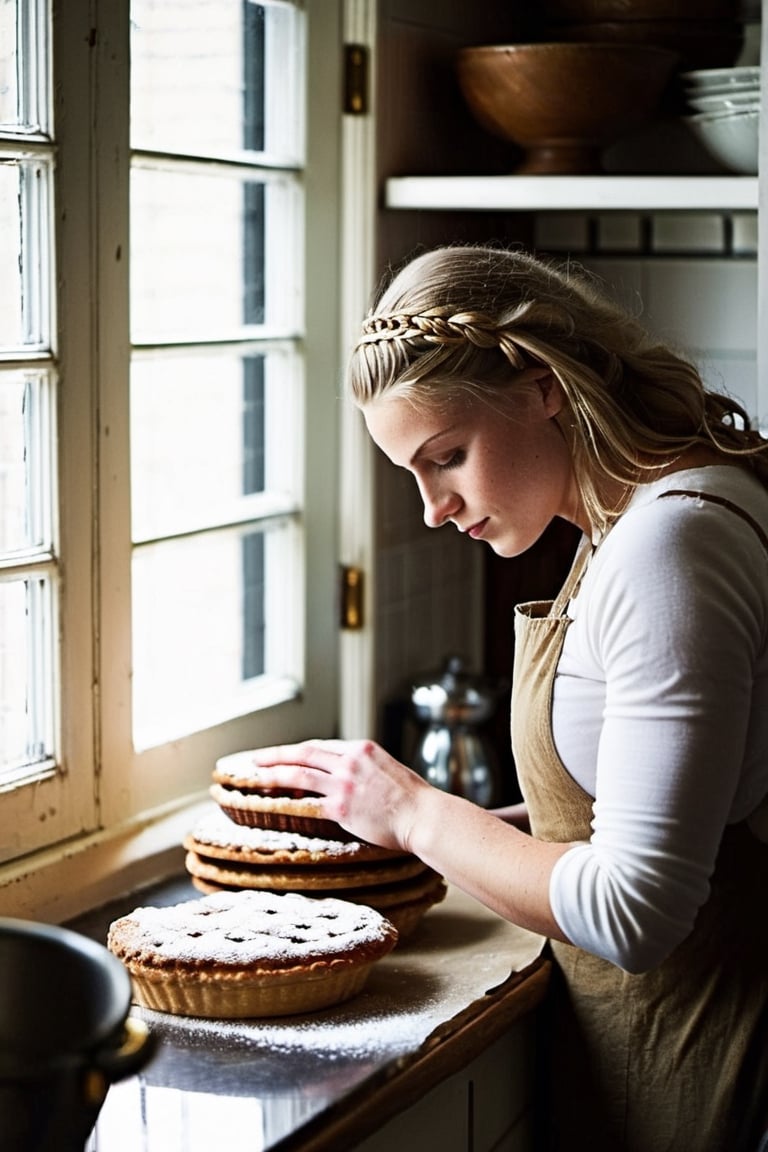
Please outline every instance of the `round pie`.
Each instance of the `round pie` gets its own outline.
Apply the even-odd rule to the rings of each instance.
[[[341,840],[353,838],[340,825],[324,816],[321,799],[316,798],[287,796],[246,791],[214,782],[210,788],[210,794],[222,810],[233,822],[243,825],[297,833],[309,836],[321,836]]]
[[[141,907],[111,923],[106,946],[121,960],[131,974],[135,1000],[145,1007],[179,1015],[226,1018],[267,1017],[309,1012],[348,1000],[362,990],[373,965],[396,946],[398,931],[388,919],[371,907],[333,898],[315,899],[296,893],[277,894],[262,891],[223,891],[169,907]]]
[[[367,905],[384,915],[396,928],[399,941],[410,936],[429,909],[443,901],[447,893],[447,887],[442,876],[426,868],[423,873],[412,878],[366,888],[350,888],[335,894],[346,901]],[[207,894],[225,891],[240,891],[244,889],[241,876],[234,870],[219,870],[212,861],[207,867],[201,867],[190,873],[193,885],[198,891]],[[313,898],[319,897],[317,891],[305,890],[301,894]],[[187,869],[191,864],[188,858]]]
[[[399,859],[406,854],[357,840],[339,840],[237,824],[222,812],[217,806],[212,811],[203,816],[184,839],[184,846],[187,850],[213,859],[255,865],[278,866],[333,866]]]
[[[188,850],[185,863],[189,874],[245,888],[285,891],[322,892],[372,888],[419,875],[429,870],[417,857],[410,856],[394,861],[375,861],[356,867],[349,865],[334,868],[326,864],[321,867],[309,867],[300,865],[275,867],[262,866],[241,862],[228,867],[227,863]]]
[[[254,778],[259,771],[253,760],[253,753],[247,750],[217,758],[211,778],[214,782],[232,788],[255,792],[265,795],[270,795],[278,791],[280,795],[295,798],[317,795],[300,789],[271,789],[261,781],[257,784]]]
[[[251,752],[245,751],[221,757],[216,761],[212,775],[211,796],[231,820],[242,825],[330,838],[341,841],[354,839],[339,824],[324,815],[323,800],[317,794],[296,789],[289,790],[265,787],[262,781],[255,780],[259,770],[253,762]]]

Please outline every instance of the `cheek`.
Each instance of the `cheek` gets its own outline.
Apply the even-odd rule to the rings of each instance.
[[[553,489],[560,490],[571,474],[571,459],[565,442],[552,420],[545,425],[537,424],[525,429],[505,446],[499,445],[484,458],[482,466],[483,486],[503,499],[513,497],[518,505],[523,496],[528,500],[548,502]]]

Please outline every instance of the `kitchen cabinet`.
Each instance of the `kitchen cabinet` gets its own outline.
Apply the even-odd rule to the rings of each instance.
[[[376,1133],[355,1147],[354,1152],[423,1152],[423,1148],[440,1148],[441,1152],[526,1152],[533,1147],[532,1115],[534,1038],[532,1017],[528,1016],[516,1022],[509,1031],[479,1056],[465,1069],[446,1080],[406,1111],[390,1121]]]

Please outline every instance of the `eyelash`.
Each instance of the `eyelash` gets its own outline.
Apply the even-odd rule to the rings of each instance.
[[[444,463],[436,463],[435,465],[438,470],[443,471],[447,471],[461,466],[464,462],[466,458],[466,454],[464,450],[460,449],[453,453],[449,460]]]

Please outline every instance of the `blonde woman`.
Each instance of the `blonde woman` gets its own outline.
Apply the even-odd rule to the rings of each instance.
[[[435,789],[373,742],[308,742],[254,752],[254,763],[267,783],[320,793],[327,814],[357,836],[413,853],[492,910],[547,939],[555,973],[548,1005],[541,1148],[585,1146],[610,1152],[754,1152],[768,1126],[768,846],[760,837],[761,806],[768,807],[768,449],[737,402],[706,389],[696,369],[601,295],[589,277],[512,250],[455,246],[421,254],[393,278],[367,317],[349,366],[349,387],[374,441],[394,464],[414,474],[431,528],[451,525],[508,558],[523,553],[557,516],[577,524],[584,535],[570,574],[556,601],[517,606],[512,711],[513,749],[527,812],[517,823]]]

